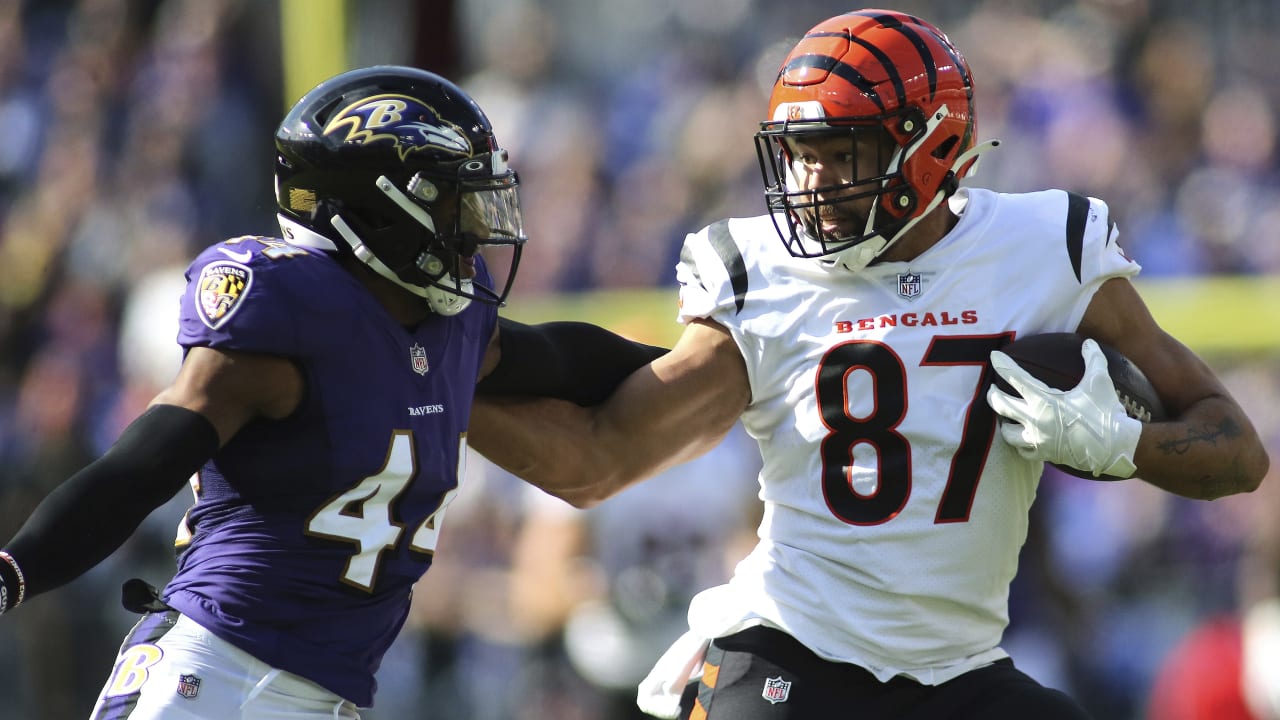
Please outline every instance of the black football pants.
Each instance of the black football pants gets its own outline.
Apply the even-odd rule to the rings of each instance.
[[[755,627],[713,641],[707,653],[705,672],[694,699],[692,690],[685,695],[683,720],[785,720],[837,718],[844,720],[1081,720],[1090,720],[1086,712],[1064,693],[1043,686],[1019,670],[1007,659],[975,670],[937,686],[923,685],[899,676],[883,684],[862,667],[820,659],[791,636],[772,628]]]

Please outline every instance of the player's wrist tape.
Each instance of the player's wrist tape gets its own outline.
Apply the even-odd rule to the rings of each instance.
[[[0,550],[0,614],[20,604],[25,598],[26,583],[24,575],[20,567],[10,554]]]

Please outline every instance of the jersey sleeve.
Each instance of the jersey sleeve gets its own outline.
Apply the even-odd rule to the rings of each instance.
[[[248,244],[219,243],[204,251],[188,268],[186,289],[181,301],[178,343],[185,348],[200,346],[229,350],[290,356],[301,353],[297,330],[299,312],[294,306],[296,294],[288,262],[274,260],[250,248]]]
[[[1071,327],[1076,326],[1082,318],[1092,297],[1105,281],[1118,277],[1129,278],[1137,275],[1142,267],[1125,253],[1118,242],[1119,234],[1117,226],[1110,216],[1108,205],[1103,200],[1069,193],[1066,234],[1069,255],[1077,279],[1085,291],[1076,307],[1072,308]]]
[[[1141,266],[1126,254],[1118,242],[1119,232],[1117,225],[1110,217],[1108,204],[1096,198],[1086,198],[1088,205],[1088,213],[1085,219],[1083,243],[1085,247],[1082,259],[1081,279],[1083,283],[1094,282],[1099,283],[1113,277],[1132,277],[1140,272]]]
[[[684,325],[698,318],[715,319],[726,325],[734,325],[729,320],[742,310],[746,292],[747,273],[742,252],[729,232],[728,221],[720,221],[686,237],[676,269],[676,278],[679,285],[679,307],[677,318]]]

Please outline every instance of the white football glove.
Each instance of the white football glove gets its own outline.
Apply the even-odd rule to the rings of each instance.
[[[986,395],[991,408],[1010,422],[1001,422],[1001,436],[1024,458],[1065,465],[1091,473],[1095,477],[1105,475],[1123,478],[1131,477],[1137,470],[1133,460],[1143,424],[1128,416],[1108,373],[1106,359],[1097,343],[1087,338],[1081,347],[1086,369],[1076,388],[1064,391],[1050,388],[1018,365],[1005,353],[996,350],[991,353],[992,366],[1022,397],[1017,397],[1001,391],[993,384]]]

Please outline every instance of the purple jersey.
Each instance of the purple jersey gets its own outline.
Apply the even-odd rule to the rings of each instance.
[[[458,484],[471,405],[481,359],[496,323],[496,308],[476,302],[454,318],[432,315],[411,330],[399,325],[361,283],[326,254],[267,238],[246,237],[209,247],[191,264],[181,312],[180,344],[275,355],[292,358],[306,379],[305,397],[297,410],[283,421],[251,421],[198,474],[197,500],[183,524],[177,573],[163,593],[167,602],[213,632],[265,662],[311,680],[361,706],[372,705],[375,670],[407,616],[412,586],[430,566],[442,514]],[[488,278],[482,262],[476,262],[482,280]]]

